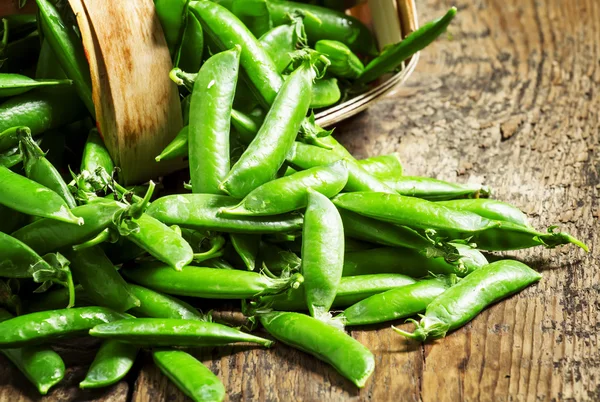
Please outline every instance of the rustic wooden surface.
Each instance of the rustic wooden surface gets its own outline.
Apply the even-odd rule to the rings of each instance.
[[[207,351],[198,355],[224,382],[230,401],[310,401],[371,400],[458,401],[600,401],[600,354],[597,335],[600,328],[600,268],[596,251],[599,245],[600,105],[600,3],[596,0],[459,0],[456,4],[446,0],[420,0],[418,6],[421,21],[430,20],[453,4],[459,6],[459,17],[450,29],[451,36],[437,42],[423,54],[419,66],[406,87],[359,116],[337,128],[338,137],[360,158],[395,151],[402,155],[408,173],[468,182],[483,182],[495,189],[496,196],[522,207],[540,229],[555,223],[587,242],[593,251],[587,255],[571,246],[549,251],[540,249],[512,253],[545,273],[541,283],[487,310],[471,323],[440,341],[424,345],[405,341],[385,325],[351,333],[376,354],[376,373],[360,392],[325,364],[280,344],[268,351],[235,347]],[[69,373],[67,381],[42,400],[75,401],[184,401],[184,396],[155,369],[147,355],[138,362],[135,370],[120,384],[101,392],[83,392],[76,388],[94,354],[88,345],[66,351],[66,363],[75,366]],[[0,401],[27,401],[40,399],[21,375],[4,360],[0,360]]]

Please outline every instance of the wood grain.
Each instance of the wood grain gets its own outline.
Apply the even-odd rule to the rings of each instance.
[[[399,151],[407,174],[426,175],[463,182],[482,182],[492,187],[497,197],[522,207],[540,230],[554,223],[587,242],[593,252],[587,255],[571,246],[552,250],[537,249],[511,253],[545,273],[541,283],[485,311],[471,323],[442,340],[424,345],[408,342],[395,334],[385,325],[352,332],[353,336],[371,349],[376,356],[376,370],[373,377],[360,392],[327,365],[278,343],[272,350],[236,347],[201,351],[196,354],[224,381],[229,401],[398,401],[600,401],[600,349],[598,343],[600,296],[599,232],[600,148],[600,3],[596,0],[461,0],[454,3],[443,0],[422,0],[417,3],[421,23],[442,14],[450,5],[458,5],[459,15],[448,35],[422,54],[420,63],[409,83],[387,99],[335,129],[339,139],[360,157]],[[146,355],[128,383],[133,387],[128,395],[98,397],[96,401],[185,401],[184,396],[159,373]],[[36,397],[17,371],[0,362],[0,400],[30,400]],[[68,384],[52,392],[65,394]]]

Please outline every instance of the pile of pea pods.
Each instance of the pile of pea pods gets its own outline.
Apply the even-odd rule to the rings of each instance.
[[[587,251],[586,245],[564,232],[535,230],[518,208],[491,198],[487,187],[446,182],[432,178],[404,176],[400,159],[396,153],[357,160],[329,132],[316,125],[311,109],[328,106],[367,87],[381,75],[395,71],[403,61],[439,37],[456,13],[456,8],[378,54],[370,30],[352,17],[319,5],[270,0],[197,1],[155,0],[156,10],[174,61],[170,77],[179,85],[185,127],[155,161],[187,157],[190,169],[133,188],[120,185],[118,172],[94,124],[94,107],[83,49],[68,5],[37,0],[38,14],[2,18],[0,111],[0,349],[43,395],[64,378],[65,364],[52,347],[54,340],[88,335],[102,342],[80,388],[107,387],[125,378],[141,349],[150,353],[160,370],[195,401],[222,401],[227,393],[219,379],[185,348],[215,347],[240,342],[268,348],[278,341],[324,360],[355,385],[362,388],[374,370],[375,358],[368,348],[348,335],[344,328],[409,320],[416,326],[412,332],[391,328],[405,337],[421,341],[441,338],[475,318],[484,308],[540,280],[541,275],[518,260],[493,258],[489,253],[540,246],[550,248],[571,243]],[[242,329],[215,320],[198,310],[211,300],[224,300],[222,306],[241,309],[248,322]]]

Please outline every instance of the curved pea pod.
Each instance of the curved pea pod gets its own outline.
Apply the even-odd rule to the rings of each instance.
[[[72,226],[80,226],[84,224],[84,219],[75,215],[69,208],[61,196],[50,189],[37,183],[34,181],[15,173],[0,165],[0,187],[2,190],[0,193],[0,203],[14,210],[27,214],[51,219],[55,221],[66,223]]]
[[[331,64],[326,71],[338,77],[352,79],[358,78],[364,70],[364,65],[356,55],[343,43],[332,40],[318,40],[315,45],[315,50],[320,53],[324,54],[331,62]]]
[[[90,389],[107,387],[116,383],[125,377],[133,365],[136,357],[139,351],[139,347],[132,345],[112,340],[107,340],[101,345],[87,373],[85,379],[78,385],[83,389]]]
[[[36,80],[19,74],[3,73],[0,76],[0,98],[5,97],[9,97],[19,95],[35,88],[47,86],[52,86],[71,85],[72,81],[67,79],[57,80]]]
[[[531,226],[528,221],[527,216],[519,209],[507,203],[495,200],[478,198],[476,199],[468,199],[437,202],[439,204],[449,208],[461,211],[468,211],[489,219],[512,223],[518,225],[530,228]]]
[[[201,24],[195,16],[190,13],[187,13],[185,19],[185,26],[182,34],[181,43],[176,56],[176,65],[186,71],[198,71],[201,67],[203,58],[204,42],[204,35]]]
[[[459,276],[464,276],[488,264],[487,260],[478,250],[459,244],[452,244],[457,250],[463,264],[460,266],[446,262],[443,257],[429,257],[427,254],[414,249],[395,247],[386,247],[350,252],[345,254],[343,276],[349,276],[388,273],[396,273],[418,278],[424,277],[430,274],[455,274]]]
[[[166,161],[179,158],[188,156],[189,150],[189,126],[185,125],[179,132],[176,136],[155,159],[158,163],[162,160]]]
[[[80,171],[87,171],[91,173],[96,173],[97,169],[102,168],[107,172],[112,173],[114,169],[114,163],[97,129],[93,128],[89,133],[84,147],[80,167]]]
[[[212,373],[206,366],[185,351],[177,350],[157,350],[152,352],[154,362],[165,375],[186,395],[194,401],[199,402],[212,401],[216,402],[224,400],[225,396],[225,389],[222,383],[217,376]]]
[[[304,289],[306,303],[311,316],[324,320],[328,320],[328,312],[336,296],[337,289],[342,275],[344,256],[344,231],[342,221],[336,208],[327,197],[315,191],[308,189],[308,202],[302,234],[302,258],[301,271],[305,279]]]
[[[348,171],[346,167],[346,161],[341,160],[328,165],[312,168],[274,180],[262,185],[249,193],[239,204],[232,208],[224,209],[220,212],[226,216],[230,215],[253,216],[275,215],[300,209],[306,207],[308,199],[306,189],[310,188],[328,197],[333,197],[343,189],[348,179]]]
[[[53,165],[46,159],[45,154],[40,147],[36,144],[31,136],[29,129],[23,129],[19,134],[20,148],[23,158],[23,164],[26,176],[30,179],[48,188],[53,191],[61,197],[69,208],[75,208],[77,204],[70,190],[61,175]]]
[[[240,65],[245,73],[244,78],[251,86],[253,90],[264,106],[271,106],[283,84],[283,80],[274,63],[255,37],[237,17],[221,5],[211,2],[198,1],[189,3],[189,11],[195,15],[201,23],[205,34],[222,50],[232,49],[237,45],[241,46]]]
[[[45,39],[51,47],[56,58],[67,77],[73,80],[73,85],[75,89],[91,115],[95,118],[95,110],[92,98],[92,87],[89,67],[82,44],[71,24],[65,22],[56,8],[49,0],[36,0],[39,10],[40,26]]]
[[[220,216],[219,211],[224,208],[234,207],[239,201],[227,196],[204,194],[186,194],[162,197],[154,201],[147,210],[147,214],[168,225],[177,225],[188,228],[200,230],[212,230],[230,233],[266,233],[289,232],[301,229],[303,220],[301,216],[290,214],[268,217],[246,217],[228,218]]]
[[[270,0],[268,3],[270,12],[274,25],[281,25],[286,23],[287,15],[298,11],[306,14],[310,14],[317,18],[306,18],[304,23],[307,36],[310,43],[314,43],[319,40],[326,39],[339,41],[345,44],[352,49],[352,51],[366,55],[376,55],[377,51],[374,38],[368,28],[357,19],[341,12],[314,5],[288,1]]]
[[[138,345],[161,346],[216,346],[242,342],[255,343],[265,347],[271,347],[273,341],[258,337],[221,324],[196,320],[188,320],[169,318],[130,318],[96,326],[88,331],[91,336],[111,339]]]
[[[134,222],[139,226],[139,231],[135,231],[127,236],[128,239],[157,259],[178,270],[192,262],[194,252],[191,247],[183,237],[173,230],[158,220],[147,214],[141,214],[143,215]]]
[[[541,279],[541,275],[524,264],[513,260],[502,260],[490,264],[483,268],[474,272],[440,295],[429,304],[419,323],[413,320],[416,325],[415,331],[410,333],[391,327],[397,332],[412,339],[423,341],[427,339],[444,337],[449,332],[461,327],[473,319],[485,308],[498,301],[518,292]]]
[[[332,307],[338,308],[349,306],[373,295],[399,287],[407,286],[417,282],[415,279],[401,274],[375,274],[371,275],[363,275],[342,277],[338,286],[337,291]],[[298,291],[279,295],[271,297],[264,297],[261,301],[266,303],[276,310],[283,311],[292,311],[307,310],[307,305],[304,296],[304,286],[301,286]]]
[[[129,310],[130,313],[138,317],[161,318],[177,318],[191,320],[203,320],[204,318],[197,310],[190,305],[180,300],[168,295],[160,293],[144,287],[128,283],[129,291],[141,301],[139,306]]]
[[[237,82],[239,66],[239,60],[241,48],[238,46],[231,50],[219,53],[211,57],[202,65],[194,85],[190,108],[189,143],[190,174],[192,182],[192,192],[197,193],[217,194],[221,193],[219,186],[229,173],[230,167],[230,148],[229,139],[231,120],[231,110]]]
[[[396,152],[391,154],[376,156],[360,160],[357,161],[360,166],[369,173],[382,180],[386,180],[392,177],[400,177],[403,173],[403,167],[399,156]]]
[[[4,354],[25,376],[37,389],[41,395],[46,395],[49,389],[58,383],[64,378],[65,372],[65,366],[63,361],[59,355],[48,346],[31,346],[19,348],[0,349],[0,353]],[[0,321],[4,321],[13,317],[10,313],[0,308]]]
[[[79,307],[75,308],[37,312],[19,316],[0,323],[0,348],[11,348],[42,344],[58,338],[73,337],[84,334],[91,328],[100,324],[126,318],[128,316],[103,307]]]
[[[281,293],[291,288],[296,289],[303,281],[301,274],[294,274],[287,278],[271,278],[255,272],[188,266],[178,272],[156,263],[150,263],[125,269],[122,274],[130,280],[149,288],[169,294],[195,297],[221,299],[246,299],[264,295]]]
[[[277,172],[284,162],[287,154],[292,146],[309,107],[310,103],[312,84],[315,74],[311,65],[305,62],[289,76],[281,88],[259,131],[254,139],[231,170],[221,184],[220,189],[237,198],[242,198],[259,186],[266,183],[275,178]]]
[[[387,185],[401,195],[416,197],[434,201],[452,200],[457,198],[488,197],[491,191],[485,186],[466,184],[453,183],[431,178],[423,177],[390,175],[389,177],[383,179]]]
[[[352,158],[349,159],[336,149],[329,150],[299,142],[295,142],[287,156],[287,161],[293,166],[301,170],[308,169],[313,167],[327,165],[343,159],[347,159],[348,179],[344,191],[374,191],[394,193],[394,190],[390,188],[378,179],[366,171]],[[332,137],[327,137],[320,139],[327,141],[335,141],[334,139],[328,140]]]
[[[311,108],[321,108],[328,107],[338,102],[341,98],[341,92],[336,78],[326,78],[315,81],[313,88],[311,102]]]
[[[95,305],[105,306],[117,311],[123,312],[140,305],[140,302],[130,291],[127,284],[117,271],[113,264],[104,253],[100,247],[96,246],[76,251],[65,251],[66,256],[71,262],[71,268],[75,278],[83,287],[85,291],[87,299],[92,301]]]
[[[184,29],[186,0],[155,0],[154,3],[157,16],[161,24],[169,50],[172,55],[176,52],[177,46],[181,39]]]
[[[314,318],[303,314],[286,312],[271,312],[260,316],[260,322],[269,333],[278,340],[288,345],[310,354],[334,367],[339,373],[354,383],[357,387],[362,388],[375,369],[375,359],[371,352],[363,345],[342,331]]]
[[[444,16],[440,18],[425,24],[421,27],[396,44],[387,47],[365,67],[365,69],[358,79],[358,82],[365,83],[371,82],[384,74],[392,71],[398,67],[404,61],[433,42],[437,37],[443,33],[456,14],[457,10],[456,7],[452,7]]]
[[[336,317],[342,320],[348,326],[374,324],[413,316],[424,311],[433,300],[452,286],[456,281],[455,277],[450,275],[442,277],[424,280],[407,286],[391,289],[381,293],[375,294],[356,303],[349,307]]]
[[[256,266],[256,262],[260,245],[260,238],[261,237],[249,234],[230,234],[230,240],[235,250],[249,271],[253,271]]]
[[[260,44],[269,55],[275,64],[278,72],[282,74],[292,61],[291,53],[306,43],[303,22],[303,18],[299,16],[292,16],[291,20],[287,23],[276,27],[263,34],[259,39]]]

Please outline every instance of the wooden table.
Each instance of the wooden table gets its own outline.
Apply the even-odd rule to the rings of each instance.
[[[483,182],[493,188],[498,198],[512,202],[527,212],[536,227],[543,229],[554,223],[590,244],[592,252],[587,255],[572,246],[551,250],[537,249],[513,253],[544,273],[541,283],[485,311],[475,321],[438,342],[422,345],[405,341],[385,325],[351,333],[376,354],[376,373],[360,392],[324,363],[279,344],[271,350],[224,348],[198,355],[223,381],[231,401],[338,401],[342,400],[493,401],[600,400],[600,354],[597,334],[600,326],[600,268],[595,250],[600,246],[599,231],[600,145],[600,3],[596,0],[437,0],[420,0],[418,6],[422,23],[441,14],[454,3],[460,11],[447,36],[423,53],[415,75],[396,94],[335,129],[337,135],[359,158],[396,151],[402,156],[407,174],[424,175],[463,182]],[[159,373],[145,354],[128,378],[110,389],[87,393],[76,388],[95,352],[89,344],[78,342],[76,347],[65,348],[65,361],[71,368],[65,382],[43,400],[62,401],[184,401],[184,396]],[[14,402],[40,399],[20,373],[2,357],[0,361],[0,400]]]

